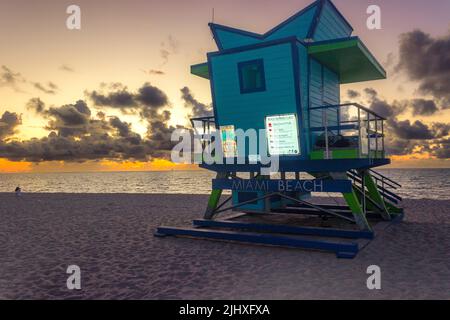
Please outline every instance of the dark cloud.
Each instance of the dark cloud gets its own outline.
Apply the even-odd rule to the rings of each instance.
[[[4,65],[2,65],[0,69],[0,87],[10,87],[16,91],[21,92],[21,89],[19,88],[19,84],[27,81],[23,77],[20,73],[12,71],[12,70]]]
[[[158,70],[152,69],[148,71],[148,74],[151,75],[165,75],[165,72],[164,72],[160,70]]]
[[[143,160],[147,159],[147,155],[143,146],[131,144],[121,138],[114,137],[109,134],[84,136],[78,140],[71,137],[64,137],[53,132],[48,135],[50,136],[39,139],[32,139],[25,141],[13,141],[9,143],[0,143],[0,153],[5,157],[13,161],[18,161],[23,160],[35,162],[60,160],[82,162],[82,161],[106,159],[117,160],[124,160],[128,159]]]
[[[364,91],[369,98],[373,98],[372,99],[377,97],[378,93],[375,89],[371,88],[365,88]]]
[[[105,90],[99,91],[85,92],[93,102],[95,106],[121,109],[125,113],[139,113],[145,117],[152,115],[151,109],[156,111],[168,105],[168,97],[162,90],[148,83],[146,83],[135,93],[129,91],[127,87],[117,83],[109,85],[105,93]]]
[[[125,88],[117,91],[106,93],[108,94],[103,94],[96,91],[93,91],[88,94],[96,106],[103,106],[122,109],[125,110],[136,107],[136,103],[133,95]]]
[[[7,111],[3,113],[2,117],[0,117],[0,141],[5,138],[9,136],[12,136],[16,131],[17,125],[18,127],[21,123],[21,117],[16,113],[12,113]]]
[[[442,139],[435,141],[435,143],[430,149],[430,153],[434,156],[439,159],[450,159],[450,138],[446,138],[448,139]]]
[[[446,106],[450,106],[450,31],[446,36],[439,38],[435,38],[427,34],[420,30],[416,30],[411,32],[405,33],[400,36],[399,57],[399,62],[395,70],[405,72],[411,80],[419,82],[419,91],[423,94],[428,94],[438,99],[441,99]]]
[[[391,119],[387,122],[390,127],[397,137],[407,140],[428,140],[434,138],[433,133],[428,126],[421,122],[422,121],[417,120],[412,124],[409,120],[400,121],[396,121],[395,119]]]
[[[112,127],[118,130],[119,136],[124,137],[128,137],[132,131],[131,129],[131,125],[130,123],[122,122],[119,118],[115,116],[110,118],[109,122]]]
[[[91,112],[85,101],[80,100],[73,104],[65,105],[58,107],[51,107],[46,111],[44,111],[46,116],[50,119],[47,126],[47,130],[56,130],[62,136],[77,136],[88,133],[92,123],[90,118]]]
[[[400,102],[396,101],[392,104],[390,104],[386,101],[379,98],[377,91],[372,88],[365,88],[364,91],[368,97],[369,104],[369,108],[382,117],[387,118],[394,117],[404,112],[407,106],[406,102]]]
[[[143,138],[138,134],[133,132],[130,124],[122,121],[117,117],[112,117],[108,119],[97,119],[90,116],[81,100],[75,104],[62,106],[57,108],[51,108],[45,111],[49,120],[48,129],[54,128],[47,137],[20,141],[12,141],[0,140],[0,153],[3,157],[13,161],[18,161],[22,160],[36,162],[60,160],[78,162],[107,159],[116,161],[129,160],[137,160],[146,161],[156,156],[167,156],[171,148],[171,144],[166,143],[170,149],[158,149],[154,147],[163,146],[163,141],[153,142]],[[161,129],[166,129],[165,133],[169,134],[168,139],[170,141],[171,128],[167,128],[161,124],[155,137],[167,139],[167,136],[163,136],[159,133]]]
[[[36,83],[33,83],[34,88],[43,92],[47,94],[56,94],[58,87],[57,85],[51,82],[48,82],[47,85],[44,85],[38,82],[34,82]]]
[[[443,139],[450,134],[450,123],[437,123],[427,124],[419,120],[414,121],[406,120],[400,120],[397,118],[410,109],[414,115],[428,116],[433,114],[439,110],[432,100],[416,99],[408,101],[396,101],[389,103],[379,97],[377,91],[372,88],[366,88],[364,91],[368,97],[369,101],[369,107],[378,114],[386,118],[385,127],[385,145],[387,153],[391,155],[406,155],[417,151],[418,148],[424,151],[428,149],[433,145],[437,139]]]
[[[348,98],[353,99],[360,97],[360,93],[357,91],[350,89],[348,91],[347,89],[347,94]]]
[[[135,97],[136,100],[141,103],[146,107],[158,109],[167,105],[168,103],[168,97],[163,91],[158,88],[153,86],[146,82],[138,91],[138,93]]]
[[[170,110],[164,110],[168,105],[168,99],[163,91],[146,83],[135,93],[130,93],[133,102],[132,106],[136,109],[141,116],[141,120],[147,122],[148,131],[144,137],[133,131],[131,124],[122,120],[118,116],[109,117],[101,110],[94,115],[85,101],[80,100],[72,104],[63,105],[58,107],[53,106],[47,107],[43,101],[38,98],[31,99],[27,104],[27,108],[47,119],[46,129],[52,132],[46,137],[21,141],[13,140],[9,141],[0,139],[0,153],[3,157],[15,161],[23,160],[35,162],[58,160],[82,162],[89,160],[98,160],[107,159],[116,161],[129,160],[147,161],[154,157],[168,157],[174,144],[171,140],[172,133],[176,128],[168,124],[171,118]],[[12,121],[11,113],[5,113],[0,124],[0,138],[12,135],[16,126],[20,123],[16,114],[16,120]],[[107,86],[102,86],[102,90],[108,89],[113,90],[102,94],[103,102],[107,101],[110,108],[113,100],[117,98],[114,90],[123,91],[127,89],[118,83]]]
[[[408,121],[410,120],[399,121],[395,118],[387,120],[386,126],[386,138],[385,142],[387,154],[396,155],[406,155],[414,152],[417,147],[423,151],[431,151],[430,154],[435,155],[439,154],[439,158],[444,159],[445,152],[436,148],[436,141],[445,141],[445,137],[449,135],[450,131],[450,124],[446,123],[435,123],[428,125],[418,120],[414,122]]]
[[[189,116],[194,118],[196,117],[200,117],[211,116],[212,114],[212,110],[211,106],[202,103],[195,99],[192,94],[189,88],[185,87],[181,89],[182,97],[185,103],[185,107],[190,109],[192,110]]]
[[[433,100],[417,99],[413,99],[411,102],[412,115],[417,116],[430,116],[434,114],[439,110],[436,104]]]
[[[450,123],[434,123],[431,125],[431,129],[434,137],[437,138],[441,138],[449,135],[450,133]]]
[[[46,108],[45,103],[39,98],[32,98],[27,102],[26,106],[28,110],[31,110],[39,114],[44,113]]]
[[[385,139],[385,145],[386,153],[390,155],[406,155],[411,153],[417,144],[413,141],[411,140],[407,140],[396,137],[390,130],[386,130],[387,133]]]

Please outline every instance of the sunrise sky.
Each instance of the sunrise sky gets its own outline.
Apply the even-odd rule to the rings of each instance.
[[[209,82],[189,74],[190,65],[206,61],[206,53],[217,50],[207,24],[211,21],[214,7],[214,22],[258,33],[264,33],[313,1],[309,0],[107,0],[79,0],[73,1],[51,0],[0,0],[0,172],[41,171],[138,170],[186,169],[190,166],[176,166],[163,159],[166,154],[160,141],[177,125],[188,125],[188,116],[208,109],[211,102]],[[450,167],[450,18],[450,0],[421,1],[417,0],[334,0],[333,2],[355,28],[354,34],[360,36],[388,72],[388,80],[341,86],[342,99],[360,102],[380,112],[387,111],[396,120],[391,122],[393,167]],[[81,30],[67,30],[66,25],[66,8],[73,3],[81,7],[82,19]],[[382,30],[368,30],[366,9],[371,4],[380,5],[382,12]],[[74,131],[69,121],[78,121],[84,128]],[[61,154],[66,144],[75,149],[68,154]],[[112,147],[116,153],[106,155],[101,148]],[[56,141],[56,135],[47,138],[52,131],[65,139]],[[75,120],[72,110],[74,105],[80,112]],[[147,161],[144,154],[152,156],[153,161]],[[111,133],[112,138],[102,138],[106,133]]]

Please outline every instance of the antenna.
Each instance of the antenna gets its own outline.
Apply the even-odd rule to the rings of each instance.
[[[213,6],[212,11],[212,19],[211,23],[214,23],[215,17],[215,10]],[[212,32],[212,28],[210,31],[211,32],[212,40],[215,41],[214,33]]]

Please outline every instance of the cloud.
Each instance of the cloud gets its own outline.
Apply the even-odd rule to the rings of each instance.
[[[47,94],[56,94],[58,87],[57,85],[51,82],[48,82],[47,85],[44,85],[38,82],[34,82],[33,84],[34,88],[43,92]]]
[[[46,109],[45,103],[39,98],[31,98],[26,104],[26,108],[35,112],[36,113],[40,114],[45,112],[45,107]]]
[[[369,104],[369,108],[382,117],[387,118],[394,117],[404,112],[407,106],[406,102],[400,102],[396,101],[392,104],[390,104],[386,101],[379,98],[377,91],[372,88],[365,88],[364,91],[368,98]]]
[[[417,99],[401,101],[396,101],[389,103],[379,97],[377,91],[372,88],[367,88],[363,90],[368,97],[369,103],[369,108],[387,119],[385,123],[385,145],[387,153],[391,155],[405,155],[410,154],[416,151],[418,147],[424,151],[429,149],[430,151],[436,140],[443,139],[450,134],[450,124],[438,122],[427,124],[419,120],[413,122],[409,120],[399,120],[398,117],[411,110],[414,115],[428,116],[437,112],[437,107],[432,100]]]
[[[348,91],[347,89],[347,94],[348,98],[353,99],[360,97],[360,93],[357,91],[350,89]]]
[[[383,64],[386,69],[387,69],[393,66],[393,64],[394,66],[395,56],[393,52],[389,52],[386,58],[386,59]]]
[[[69,72],[75,72],[75,70],[70,66],[66,64],[62,64],[59,68],[59,70]]]
[[[109,92],[105,94],[97,91],[88,92],[87,94],[96,106],[118,108],[124,111],[128,109],[133,109],[136,107],[136,103],[134,99],[134,95],[132,93],[128,92],[126,88],[122,88],[116,91]]]
[[[160,55],[163,60],[162,66],[163,65],[164,65],[168,63],[169,57],[171,53],[170,53],[167,49],[164,48],[160,49]]]
[[[399,62],[396,67],[396,71],[405,73],[410,79],[419,83],[419,92],[425,95],[430,95],[442,101],[446,107],[450,106],[450,32],[442,38],[434,37],[419,30],[414,31],[402,34],[400,37],[399,50]]]
[[[437,158],[440,159],[450,159],[450,138],[446,138],[448,139],[442,139],[435,141],[435,143],[430,149],[431,154]]]
[[[9,68],[4,65],[2,65],[0,69],[0,87],[9,87],[13,89],[18,92],[22,92],[23,91],[19,88],[19,84],[22,83],[26,82],[26,81],[22,76],[20,73],[14,72]]]
[[[417,99],[413,99],[411,102],[412,114],[415,116],[430,116],[434,114],[439,110],[436,104],[433,100]]]
[[[58,161],[81,162],[91,160],[99,160],[103,159],[118,160],[125,160],[129,159],[142,160],[146,160],[148,156],[144,146],[141,144],[136,145],[129,142],[122,138],[112,136],[107,134],[101,135],[88,135],[78,139],[71,137],[58,136],[55,132],[51,132],[48,136],[40,139],[35,138],[25,141],[13,141],[9,143],[0,143],[0,153],[9,160],[16,161],[24,160],[33,162],[52,161]]]
[[[144,119],[155,114],[152,110],[157,111],[163,107],[167,106],[169,102],[167,96],[163,91],[149,83],[145,83],[139,88],[137,92],[130,92],[127,87],[117,83],[107,86],[106,90],[99,91],[85,92],[88,97],[93,101],[94,105],[99,107],[116,108],[120,109],[123,113],[139,113]]]
[[[150,83],[146,83],[140,88],[139,88],[138,92],[135,96],[135,100],[141,103],[146,107],[158,109],[168,104],[168,97],[163,91],[156,87],[151,85]]]
[[[180,44],[178,40],[177,40],[171,35],[169,35],[167,39],[161,43],[160,54],[161,57],[163,61],[162,64],[163,65],[167,64],[169,61],[169,57],[174,54],[177,54],[179,51]]]
[[[410,120],[398,121],[395,119],[390,119],[387,123],[395,134],[399,138],[407,140],[428,140],[440,138],[449,134],[450,124],[438,123],[429,126],[418,120],[412,123],[411,124]]]
[[[54,128],[47,137],[30,139],[23,141],[11,140],[13,141],[0,140],[0,155],[12,161],[19,161],[23,160],[32,162],[53,161],[83,162],[90,160],[103,160],[122,161],[126,160],[147,161],[155,157],[167,157],[172,147],[170,137],[172,128],[168,127],[161,123],[152,136],[157,137],[162,140],[154,141],[142,137],[137,133],[133,132],[130,124],[122,121],[117,116],[108,119],[92,118],[84,109],[83,102],[79,101],[75,104],[62,106],[57,108],[46,110],[49,119],[48,129]]]
[[[102,104],[106,104],[111,109],[113,103],[115,107],[122,108],[127,105],[136,110],[136,114],[141,116],[141,120],[147,122],[148,130],[144,137],[133,131],[130,123],[123,121],[117,116],[110,117],[103,111],[99,111],[94,115],[85,100],[79,100],[72,104],[67,104],[57,107],[53,106],[47,107],[45,103],[39,98],[30,99],[26,105],[28,110],[32,110],[47,120],[46,129],[51,131],[47,137],[30,139],[24,141],[0,139],[0,154],[7,159],[14,161],[24,160],[34,162],[59,160],[79,162],[105,159],[115,161],[131,160],[148,161],[155,157],[167,159],[174,144],[171,140],[172,133],[176,128],[170,125],[171,115],[168,98],[164,92],[148,83],[144,83],[136,92],[131,92],[121,84],[102,85],[103,93],[95,95],[93,101]],[[0,128],[1,138],[13,135],[15,126],[19,124],[16,116],[16,121],[12,121],[11,113],[5,113],[2,119]],[[132,103],[118,103],[117,92],[125,92],[129,93]]]
[[[194,98],[189,88],[185,87],[181,89],[182,97],[185,103],[185,107],[191,109],[191,114],[190,112],[189,117],[195,118],[199,117],[212,116],[212,109],[210,105],[207,105],[200,102]]]
[[[16,113],[12,113],[7,111],[3,113],[2,117],[0,117],[0,140],[13,135],[16,131],[17,125],[18,127],[21,123],[21,117]]]
[[[165,75],[165,72],[164,72],[160,70],[150,69],[147,73],[150,75]]]

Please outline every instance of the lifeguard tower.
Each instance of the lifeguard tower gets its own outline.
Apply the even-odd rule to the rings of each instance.
[[[387,78],[385,70],[357,36],[352,36],[352,27],[330,0],[318,0],[263,35],[213,23],[209,24],[219,51],[207,53],[207,62],[191,66],[191,74],[210,80],[214,114],[209,117],[191,119],[197,135],[201,137],[204,146],[209,145],[212,132],[220,132],[226,157],[245,158],[245,163],[200,164],[200,167],[216,172],[218,176],[212,182],[212,191],[203,220],[195,220],[192,228],[159,227],[156,234],[227,240],[333,251],[340,257],[353,258],[358,251],[357,243],[333,242],[328,238],[370,239],[375,235],[369,221],[376,219],[389,221],[402,218],[401,198],[393,191],[401,185],[372,169],[391,163],[385,154],[384,118],[367,108],[356,103],[340,103],[340,85]],[[316,215],[322,218],[338,218],[349,224],[347,228],[327,228],[245,222],[234,219],[220,220],[216,216],[228,210],[255,215],[291,214]],[[230,156],[229,148],[237,129],[264,130],[266,136],[258,137],[258,145],[266,146],[267,154],[255,153],[248,148],[238,154],[235,149]],[[266,155],[279,156],[279,173],[277,177],[261,174],[261,158]],[[313,193],[340,193],[346,205],[315,203],[312,198]],[[231,194],[221,203],[223,190],[231,190]],[[301,179],[306,173],[310,179]]]

